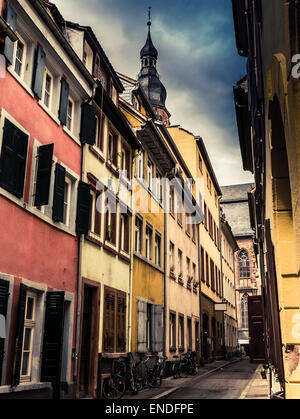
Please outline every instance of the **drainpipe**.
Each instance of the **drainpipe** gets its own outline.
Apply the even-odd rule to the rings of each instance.
[[[202,350],[203,352],[203,328],[202,307],[202,290],[201,265],[201,254],[200,233],[200,224],[197,224],[197,238],[198,246],[197,244],[198,250],[198,268],[199,288],[199,309],[200,321],[199,325],[200,329],[200,365],[202,365],[203,355]]]
[[[221,278],[221,296],[223,302],[224,300],[224,293],[223,274],[223,262],[222,245],[222,241],[219,236],[218,239],[220,242],[220,258]],[[223,346],[224,358],[226,353],[225,348],[226,348],[225,343],[225,338],[226,334],[225,327],[225,314],[224,310],[222,315],[223,319],[223,335],[222,340],[223,342]],[[219,235],[221,236],[222,229],[221,222],[221,218],[220,201],[220,197],[219,199]]]
[[[76,325],[75,348],[75,352],[73,355],[75,360],[74,365],[74,370],[73,377],[77,393],[78,368],[79,359],[80,336],[80,322],[81,318],[82,282],[82,245],[84,240],[83,235],[78,235],[78,243],[77,266],[77,297],[76,320]],[[83,142],[81,145],[81,163],[80,180],[84,182],[85,164],[85,155],[84,151],[85,145]],[[82,103],[90,103],[94,98],[96,93],[97,83],[93,83],[92,96]]]

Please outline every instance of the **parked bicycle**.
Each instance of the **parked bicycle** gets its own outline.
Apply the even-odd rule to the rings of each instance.
[[[163,378],[163,374],[167,357],[163,356],[158,356],[157,360],[153,368],[149,369],[148,370],[148,382],[150,387],[157,388],[161,386]]]
[[[172,367],[173,377],[177,378],[181,377],[181,374],[184,373],[192,375],[196,375],[198,372],[198,370],[196,362],[196,353],[191,351],[188,351],[188,352],[184,354],[179,357],[178,356],[174,356],[175,359],[178,358],[174,363]]]
[[[103,383],[102,393],[104,398],[109,400],[114,399],[120,399],[124,395],[126,388],[125,379],[126,369],[126,365],[123,361],[119,360],[115,360],[112,364],[112,369],[110,377],[106,378]]]

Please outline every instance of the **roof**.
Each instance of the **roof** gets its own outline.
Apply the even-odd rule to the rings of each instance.
[[[151,38],[150,29],[151,24],[152,23],[148,22],[148,28],[149,26],[148,34],[146,42],[144,46],[141,50],[140,53],[140,57],[142,58],[145,56],[151,56],[155,58],[156,59],[158,58],[158,54],[157,50],[154,46]]]
[[[248,199],[248,193],[253,189],[254,185],[253,183],[234,185],[221,187],[222,192],[223,196],[220,202],[220,204],[225,214],[227,220],[230,226],[235,237],[248,236],[253,236],[253,231],[251,227],[249,210]]]
[[[218,196],[222,196],[222,192],[220,187],[212,165],[208,154],[203,140],[201,137],[195,137],[197,144],[197,145],[205,162],[206,166],[208,170],[217,192]]]

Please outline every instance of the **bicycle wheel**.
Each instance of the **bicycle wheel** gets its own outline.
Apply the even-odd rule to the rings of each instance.
[[[161,386],[162,382],[162,377],[159,375],[155,373],[153,373],[149,378],[149,386],[153,388],[159,388]]]
[[[121,377],[117,376],[113,376],[115,377],[106,378],[103,383],[103,389],[102,393],[104,398],[109,400],[114,399],[119,399],[124,395],[125,391],[125,380]]]
[[[179,364],[175,363],[173,363],[172,369],[172,373],[174,378],[179,378],[180,376],[180,368]]]

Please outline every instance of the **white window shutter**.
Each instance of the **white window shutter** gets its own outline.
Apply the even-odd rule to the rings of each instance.
[[[151,347],[153,352],[162,352],[163,350],[163,330],[162,317],[163,309],[161,305],[152,305],[151,310],[152,308],[152,318],[151,337],[152,343]]]
[[[137,300],[137,352],[140,353],[146,353],[147,351],[147,331],[146,327],[147,319],[147,303],[143,301],[139,300]]]

